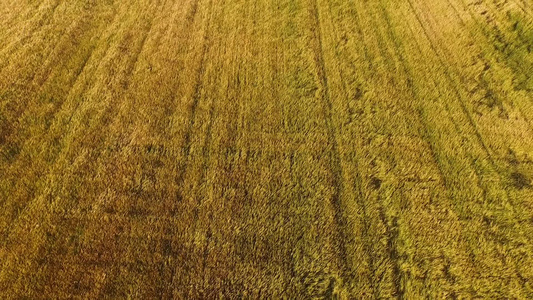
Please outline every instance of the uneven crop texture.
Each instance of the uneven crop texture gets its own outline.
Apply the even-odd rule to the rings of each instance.
[[[195,299],[280,299],[533,299],[533,3],[527,0],[19,0],[0,0],[0,299],[134,298]]]

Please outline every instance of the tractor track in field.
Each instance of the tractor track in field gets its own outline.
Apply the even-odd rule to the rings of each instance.
[[[176,197],[176,201],[181,202],[182,200],[183,187],[182,187],[189,165],[189,161],[191,153],[192,141],[192,136],[196,122],[198,106],[202,96],[203,77],[205,74],[207,66],[207,58],[211,45],[210,37],[213,20],[213,0],[209,0],[206,10],[206,18],[203,22],[203,32],[201,46],[200,62],[196,73],[194,77],[194,83],[192,95],[192,103],[189,114],[188,121],[184,137],[183,147],[181,147],[183,154],[178,173],[175,180],[178,190]],[[200,0],[193,0],[191,8],[188,12],[186,18],[186,24],[192,24],[198,12],[198,5]],[[195,234],[198,215],[199,204],[200,198],[195,199],[196,206],[193,210],[193,222],[191,232]],[[176,280],[176,269],[180,266],[172,266],[170,282],[175,284]],[[213,118],[212,111],[209,112],[211,123]],[[207,151],[204,148],[203,152]]]
[[[483,174],[475,162],[475,158],[469,155],[470,160],[472,161],[472,165],[477,175],[478,180],[477,183],[479,187],[483,192],[483,198],[491,202],[502,201],[502,200],[510,204],[509,211],[514,219],[514,223],[518,225],[519,215],[517,209],[518,203],[516,199],[513,199],[509,190],[504,188],[504,192],[500,199],[490,194],[488,184],[483,181]],[[521,233],[517,236],[509,236],[509,235],[493,237],[495,240],[502,238],[513,240],[532,239],[523,233]],[[518,267],[514,265],[515,276],[520,279],[520,283],[525,289],[526,285],[526,281],[520,272]],[[499,167],[488,151],[486,150],[489,160],[490,165],[493,171],[498,170]],[[491,228],[488,224],[484,224],[483,229],[485,233],[490,234]],[[497,174],[501,181],[501,182],[497,184],[504,185],[500,183],[505,181],[503,174]],[[463,75],[458,72],[458,76],[464,83],[466,80]],[[458,91],[460,87],[456,82],[454,85],[454,89]],[[462,22],[461,16],[456,15],[459,19],[460,22]],[[450,76],[448,75],[450,83],[452,80]],[[528,119],[525,119],[526,123],[529,125]],[[518,108],[519,113],[523,112]],[[448,52],[443,51],[445,55]],[[446,65],[442,64],[443,68]]]
[[[368,264],[371,274],[370,284],[374,297],[379,298],[378,286],[383,278],[384,274],[378,275],[380,267],[385,261],[383,258],[379,263],[379,259],[374,255],[375,251],[372,241],[375,237],[370,236],[371,222],[369,221],[370,217],[368,213],[367,205],[362,187],[362,181],[360,171],[355,174],[356,198],[356,204],[362,209],[363,235],[364,252],[367,256]],[[388,256],[394,266],[392,282],[394,286],[394,290],[393,294],[400,298],[403,298],[403,290],[401,287],[401,276],[395,244],[398,237],[392,234],[397,227],[391,228],[388,224],[387,218],[382,206],[380,204],[380,218],[382,223],[386,229],[385,235],[387,238],[387,250]],[[371,71],[373,64],[369,58],[367,46],[364,44],[363,49],[365,60],[368,64]],[[345,80],[346,76],[341,73],[342,88],[344,96],[348,94]],[[359,163],[355,157],[357,170],[359,168]],[[335,24],[331,22],[335,32],[336,32]],[[337,58],[340,54],[336,52]]]
[[[497,170],[498,169],[495,161],[477,126],[471,114],[466,106],[465,101],[456,83],[450,74],[450,71],[437,50],[433,40],[431,39],[427,29],[413,5],[412,0],[407,0],[411,8],[411,10],[423,30],[433,52],[435,53],[438,60],[443,69],[445,75],[447,79],[448,83],[456,97],[464,114],[467,118],[470,127],[474,130],[474,134],[479,144],[486,155],[490,165],[493,170]],[[475,158],[470,155],[469,156],[472,166],[476,172],[478,180],[477,185],[483,192],[483,198],[488,200],[488,192],[486,187],[482,180],[482,174],[475,162]],[[505,190],[507,201],[511,198],[508,190]],[[460,73],[459,77],[463,77]]]
[[[399,255],[395,246],[394,247],[395,241],[398,237],[397,220],[395,217],[392,221],[392,228],[388,223],[386,215],[381,209],[380,216],[382,221],[386,226],[386,230],[388,238],[387,246],[390,259],[395,262],[393,269],[394,279],[396,286],[396,293],[400,298],[404,297],[404,290],[399,283],[401,276],[398,261]],[[401,50],[402,47],[399,43],[396,35],[390,22],[390,19],[386,11],[386,7],[381,2],[383,17],[386,22],[389,33],[395,47],[394,51],[399,59],[402,72],[406,75],[407,81],[408,83],[414,80],[410,70],[405,63],[405,58]],[[422,127],[424,132],[423,137],[430,147],[432,154],[432,156],[438,168],[440,175],[446,187],[451,186],[443,171],[442,166],[433,143],[429,138],[427,133],[429,127],[428,123],[421,110],[419,107],[417,119],[423,124]],[[408,91],[415,100],[416,98],[418,103],[422,100],[413,86],[409,86]],[[414,34],[412,29],[410,34]],[[420,53],[422,53],[419,47],[418,49]],[[482,185],[479,186],[483,189]]]
[[[443,67],[444,73],[448,80],[449,84],[457,98],[460,102],[462,110],[467,117],[469,124],[474,131],[476,137],[480,145],[485,153],[490,164],[493,170],[498,170],[497,165],[479,129],[476,125],[472,116],[465,104],[465,100],[461,94],[460,89],[458,85],[453,79],[448,68],[441,57],[429,35],[427,29],[423,24],[424,24],[421,20],[412,3],[412,0],[407,0],[411,6],[412,10],[420,25],[423,29],[427,38],[427,39],[431,46],[431,48],[438,58],[441,66]],[[486,189],[480,181],[480,186],[486,195],[487,192]],[[462,74],[458,74],[458,77],[464,82],[465,80]],[[506,192],[507,199],[510,199],[510,195]],[[473,164],[474,168],[477,170],[478,168]],[[478,173],[480,179],[481,181],[481,174]],[[446,58],[445,52],[443,51],[444,55],[442,55]],[[472,162],[474,159],[472,156]]]
[[[202,39],[202,45],[198,70],[194,77],[194,84],[192,96],[192,104],[190,110],[189,120],[184,138],[184,156],[182,164],[180,168],[181,170],[178,175],[176,181],[178,185],[182,184],[188,166],[188,162],[191,151],[192,142],[191,140],[194,127],[196,120],[197,109],[201,97],[202,77],[205,75],[207,55],[210,47],[210,29],[212,25],[211,23],[212,13],[212,0],[210,0],[207,11],[207,15],[204,26],[204,33]],[[194,0],[195,2],[192,7],[191,13],[196,14],[197,8],[197,2],[201,0]],[[194,19],[192,18],[188,20]]]
[[[474,164],[475,158],[468,154],[468,158],[472,161],[471,166],[475,171],[477,179],[478,178],[477,182],[477,186],[482,190],[484,199],[489,199],[488,191],[486,185],[482,180],[482,174],[478,167]],[[519,270],[515,268],[515,273],[517,277],[521,279],[521,284],[525,289],[525,281]],[[492,167],[492,168],[496,169],[497,167],[494,160],[489,157],[489,161]],[[505,192],[507,202],[512,198],[511,197],[507,189]],[[490,227],[484,226],[483,230],[486,233],[490,232]],[[517,215],[513,205],[512,214]],[[443,177],[444,181],[446,182],[449,180],[445,178],[447,177]],[[453,86],[456,88],[453,90],[457,90],[459,88],[457,86]],[[446,186],[450,187],[450,184],[446,184]],[[423,23],[419,23],[421,27]],[[434,144],[430,142],[430,145]],[[434,152],[437,150],[431,150]],[[452,78],[447,78],[450,80]],[[441,171],[442,176],[444,176],[442,173]],[[456,127],[458,126],[456,123]],[[427,38],[427,32],[426,35]],[[444,68],[444,63],[443,66]],[[440,162],[439,165],[440,167]]]
[[[133,53],[131,57],[128,61],[128,66],[125,70],[125,77],[128,80],[122,88],[126,89],[129,84],[129,80],[131,80],[132,74],[138,62],[139,56],[144,49],[145,43],[148,36],[151,31],[153,23],[155,16],[155,11],[154,14],[149,21],[145,31],[138,45],[134,49]],[[24,204],[24,208],[18,212],[12,221],[13,224],[17,224],[21,222],[21,217],[27,213],[32,207],[33,202],[37,201],[40,194],[37,194],[38,192],[44,192],[42,191],[36,191],[36,194],[35,196]],[[114,108],[118,106],[118,102],[114,102],[104,110],[103,109],[102,116],[104,116]],[[51,253],[53,250],[52,245],[49,245],[42,250],[46,253]],[[44,266],[44,270],[56,267],[52,264]],[[10,240],[12,240],[11,235],[11,231],[6,232],[6,236],[10,236]],[[58,108],[61,106],[55,106],[57,107],[53,115],[57,114]],[[56,160],[58,153],[54,159],[54,164]],[[12,229],[18,228],[17,226],[13,226]],[[103,126],[109,125],[104,122]],[[54,174],[51,171],[50,174]]]
[[[494,160],[489,149],[481,135],[478,128],[475,123],[471,114],[466,106],[465,101],[458,88],[450,73],[449,69],[443,60],[431,36],[428,32],[428,30],[424,22],[422,22],[420,17],[411,0],[407,0],[416,19],[423,30],[432,50],[435,54],[442,68],[450,86],[457,99],[459,102],[461,109],[463,113],[467,118],[469,125],[473,130],[479,144],[482,148],[487,156],[491,164],[494,166]]]
[[[379,204],[378,209],[379,219],[385,230],[384,235],[386,242],[383,261],[379,264],[383,264],[388,259],[390,262],[392,270],[390,280],[393,286],[392,295],[400,300],[405,298],[405,288],[403,284],[403,279],[405,276],[401,268],[402,258],[397,245],[400,240],[398,220],[399,216],[394,216],[390,217],[384,204],[384,200],[378,195]],[[380,0],[377,7],[370,5],[368,10],[377,17],[373,20],[374,28],[383,28],[384,33],[376,32],[380,49],[385,61],[385,64],[388,68],[395,69],[394,62],[395,58],[399,62],[400,74],[404,75],[408,92],[414,99],[418,98],[409,84],[413,79],[407,68],[405,58],[401,55],[400,48],[394,35],[393,26],[392,28],[386,8]],[[388,49],[387,42],[392,43],[392,54],[385,51]],[[384,28],[375,22],[382,19],[385,23]],[[381,278],[378,283],[383,279],[384,273],[377,277]],[[423,121],[421,126],[425,126]],[[376,7],[379,12],[375,11]]]
[[[336,135],[332,117],[333,111],[333,106],[330,95],[323,51],[322,29],[318,4],[318,0],[312,0],[310,10],[313,27],[316,28],[312,41],[312,46],[314,53],[314,59],[319,80],[319,97],[323,102],[325,119],[327,130],[329,143],[331,146],[330,154],[331,168],[333,179],[332,183],[334,190],[330,200],[334,215],[335,225],[339,236],[334,237],[339,252],[340,264],[339,268],[344,276],[348,276],[351,272],[351,268],[345,243],[347,239],[346,227],[348,223],[343,211],[341,196],[343,189],[343,173]]]
[[[56,113],[63,109],[62,105],[71,95],[71,91],[78,81],[80,76],[85,69],[89,60],[90,60],[93,54],[96,45],[100,42],[99,38],[91,47],[90,45],[90,50],[86,56],[83,62],[81,67],[77,70],[75,75],[70,81],[68,90],[63,97],[59,97],[55,100],[63,100],[61,103],[57,104],[52,116],[52,119],[56,120]],[[115,14],[113,18],[106,27],[106,30],[116,20],[117,14]],[[72,118],[76,110],[75,108],[70,116],[68,123],[70,124]],[[104,52],[104,56],[106,52],[107,54],[107,49],[109,49],[109,41],[107,44],[107,48]],[[16,115],[15,119],[24,112],[22,111]],[[8,137],[3,137],[7,140],[10,140],[10,135],[6,136]],[[97,66],[100,65],[101,61],[97,62]],[[76,107],[79,107],[80,102],[77,103]],[[44,82],[38,86],[42,86],[45,84]],[[0,145],[0,149],[1,149],[3,145]],[[46,134],[47,132],[42,133]]]
[[[209,49],[209,29],[211,25],[211,4],[209,4],[206,19],[202,20],[203,30],[200,47],[201,51],[199,62],[195,74],[195,79],[192,92],[193,105],[188,109],[188,122],[186,127],[185,136],[180,147],[171,146],[164,143],[160,145],[155,145],[154,144],[133,146],[133,151],[139,153],[144,153],[148,150],[153,156],[169,161],[178,160],[179,164],[176,175],[173,180],[177,185],[174,192],[174,196],[166,200],[165,207],[171,208],[169,212],[171,220],[176,220],[180,213],[179,209],[183,202],[183,189],[182,185],[189,165],[192,143],[192,134],[197,112],[197,108],[201,99],[201,89],[203,85],[202,77],[205,72],[207,60],[207,53]],[[166,264],[159,269],[159,275],[162,279],[168,271],[170,280],[163,285],[159,292],[160,298],[176,298],[176,285],[183,285],[178,282],[177,272],[180,267],[176,264],[181,260],[178,254],[184,252],[175,248],[170,241],[163,246],[163,256],[170,260]],[[177,29],[177,39],[185,42],[180,46],[184,49],[192,45],[192,38],[197,32],[189,29],[194,25],[199,13],[200,0],[192,0],[183,14],[183,22],[176,28],[172,27],[171,30]],[[179,90],[184,86],[184,77],[170,83],[171,91],[169,104],[178,105]],[[179,111],[172,111],[173,106],[165,107],[165,118],[170,120],[181,112]],[[163,129],[163,140],[169,141],[174,139],[170,131],[171,127]],[[174,226],[164,226],[163,231],[168,232],[175,232]],[[185,61],[179,61],[175,67],[178,69],[184,69],[185,65]]]

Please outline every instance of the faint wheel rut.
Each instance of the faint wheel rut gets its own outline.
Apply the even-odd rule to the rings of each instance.
[[[192,143],[191,139],[194,126],[196,122],[196,117],[198,105],[201,97],[202,77],[204,75],[206,68],[206,59],[209,46],[209,36],[211,24],[212,4],[211,0],[208,5],[208,14],[206,18],[204,32],[202,40],[202,47],[199,67],[194,80],[195,82],[192,95],[192,105],[190,111],[189,123],[188,124],[184,139],[184,155],[182,164],[178,175],[176,181],[180,186],[183,182],[184,178],[187,169]],[[192,22],[197,11],[198,4],[199,0],[195,0],[188,16],[189,22]]]
[[[341,160],[338,148],[334,126],[333,117],[333,106],[330,95],[323,51],[322,32],[319,9],[317,0],[312,0],[310,4],[310,15],[312,24],[312,28],[315,28],[312,41],[312,46],[314,54],[314,60],[320,85],[319,94],[319,98],[323,101],[326,126],[327,127],[328,141],[331,146],[330,157],[333,186],[334,190],[330,200],[334,216],[334,224],[337,230],[334,238],[339,257],[340,263],[339,267],[341,272],[345,278],[352,272],[346,247],[347,236],[346,227],[348,223],[343,212],[341,196],[343,188],[343,184]]]
[[[202,45],[199,66],[194,78],[194,83],[192,95],[192,103],[189,116],[189,120],[186,131],[182,148],[183,154],[182,160],[179,171],[175,179],[178,189],[176,196],[176,201],[181,201],[181,193],[184,191],[182,187],[189,164],[192,144],[192,135],[196,121],[196,117],[199,103],[201,99],[201,89],[203,84],[202,79],[206,71],[207,60],[207,56],[210,45],[210,33],[212,24],[213,6],[213,1],[210,0],[207,5],[207,15],[204,21],[204,30],[202,40]],[[198,11],[199,0],[194,0],[186,16],[186,24],[192,24]],[[187,284],[192,284],[186,280],[177,284],[176,270],[177,266],[172,266],[170,282],[171,286]],[[193,211],[193,222],[191,230],[194,236],[198,220],[199,202]],[[202,262],[202,269],[205,269],[205,264],[207,260],[208,243],[204,247]],[[206,134],[206,144],[209,139],[210,133]],[[210,112],[210,125],[212,122],[212,112]],[[212,233],[210,228],[208,234],[210,239]],[[173,291],[168,291],[168,294],[173,294]],[[202,177],[204,176],[202,171]],[[192,259],[190,256],[188,259]]]

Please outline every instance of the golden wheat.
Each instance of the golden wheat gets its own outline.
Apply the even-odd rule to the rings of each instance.
[[[140,0],[26,1],[0,0],[0,287],[0,298],[149,298],[202,299],[222,298],[355,299],[532,299],[533,295],[533,9],[527,0],[375,0]]]

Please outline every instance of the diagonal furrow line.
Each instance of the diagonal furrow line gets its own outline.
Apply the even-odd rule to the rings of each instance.
[[[486,154],[489,162],[491,166],[494,170],[497,170],[497,165],[492,156],[486,144],[483,139],[481,134],[472,117],[466,106],[465,101],[461,95],[459,89],[457,85],[453,80],[448,67],[444,62],[442,57],[439,54],[436,47],[431,39],[426,27],[425,27],[412,3],[412,0],[406,0],[409,2],[411,9],[413,13],[417,19],[424,32],[432,50],[438,58],[439,62],[443,68],[444,74],[448,80],[452,89],[458,100],[464,114],[466,115],[470,125],[473,129],[476,137],[479,143]],[[482,189],[484,194],[484,198],[486,199],[487,189],[481,185],[482,175],[477,171],[476,171],[481,189]],[[511,199],[510,193],[508,189],[504,189],[505,194],[507,200]],[[463,74],[458,74],[459,78],[463,78]],[[513,205],[513,214],[517,214]],[[476,160],[471,156],[470,154],[471,160]],[[499,177],[502,175],[498,173]],[[445,52],[443,56],[446,56]]]
[[[469,9],[464,10],[469,14],[476,24],[481,30],[485,38],[486,42],[490,44],[490,38],[491,40],[490,33],[486,29],[479,21],[477,17],[475,17],[473,12]],[[447,0],[448,5],[451,7],[454,13],[458,19],[462,26],[466,28],[466,23],[456,7],[450,0]],[[533,129],[533,125],[530,120],[524,112],[523,108],[518,104],[516,107],[519,113],[524,120],[528,125],[530,129]],[[483,62],[488,65],[489,61],[486,54],[482,51],[483,58]],[[468,29],[468,33],[471,38],[475,40],[475,34]],[[532,96],[529,93],[525,96],[531,100],[532,100]],[[465,7],[466,5],[462,0],[461,2]],[[513,72],[513,78],[515,78],[515,74]],[[505,61],[507,60],[502,60]],[[496,96],[499,97],[501,96]]]
[[[412,0],[407,0],[415,17],[423,30],[433,52],[437,58],[440,64],[444,71],[444,74],[448,80],[451,88],[456,97],[459,102],[462,111],[465,115],[471,128],[474,130],[474,134],[477,138],[478,142],[483,149],[486,154],[489,161],[494,168],[495,163],[493,158],[488,147],[482,137],[479,130],[466,106],[465,102],[458,88],[454,83],[454,81],[447,66],[440,55],[426,27],[422,21],[417,11],[412,3]]]
[[[449,179],[443,173],[440,159],[438,159],[437,150],[433,144],[428,141],[431,150],[439,168],[440,173],[445,185],[448,189],[450,185]],[[426,119],[423,115],[422,109],[419,109],[419,118],[424,125],[425,133],[424,132],[425,139],[428,139],[428,123]],[[487,192],[486,188],[482,185],[481,180],[481,174],[479,174],[478,169],[474,167],[476,173],[478,178],[478,187],[482,190],[483,194],[483,198],[487,198]],[[409,78],[413,78],[411,72],[405,64],[403,59],[401,59],[402,63],[402,68]],[[399,50],[401,46],[398,43],[394,37],[392,38],[395,42],[398,55],[403,56]],[[419,99],[418,93],[414,90],[410,89],[412,93],[414,98]],[[506,190],[505,193],[508,199],[510,198],[509,191]],[[420,53],[422,53],[421,49],[417,42],[417,48]],[[390,32],[393,32],[390,24],[388,24]],[[467,156],[472,160],[475,159],[470,155]],[[414,33],[410,27],[411,34],[414,36]],[[448,105],[445,105],[447,111],[449,111]],[[446,280],[453,280],[453,277],[449,278]],[[515,214],[514,207],[513,209],[513,214]],[[458,125],[453,122],[457,128]]]
[[[134,69],[135,65],[137,64],[138,58],[144,47],[145,42],[148,35],[151,30],[153,23],[153,18],[152,18],[149,25],[148,29],[143,37],[142,41],[135,51],[130,61],[130,65],[127,69],[126,73],[128,78],[129,78]],[[39,197],[37,196],[33,196],[32,199],[27,200],[24,204],[24,208],[18,212],[17,212],[16,216],[11,220],[13,224],[21,223],[20,218],[31,208],[31,204]],[[109,112],[112,111],[115,106],[116,108],[117,103],[113,103],[115,104],[109,105],[101,115],[105,115]],[[13,225],[10,230],[5,233],[6,236],[10,236],[12,231],[17,227]],[[65,148],[55,156],[54,160],[56,160],[59,155],[64,151],[69,150]],[[47,178],[53,174],[48,173]],[[101,125],[105,127],[105,124]],[[51,170],[51,167],[47,169]]]
[[[440,159],[438,159],[438,150],[434,147],[432,142],[428,140],[429,145],[438,165],[439,165],[439,169],[446,187],[450,187],[452,183],[450,183],[448,177],[444,175]],[[419,107],[418,111],[419,119],[423,121],[424,127],[424,136],[427,140],[429,133],[429,124],[424,116],[423,109]],[[475,170],[478,180],[478,187],[482,190],[483,194],[483,198],[486,198],[487,191],[485,187],[480,183],[481,175],[478,170],[475,166],[473,166]],[[426,31],[424,30],[426,37],[434,53],[438,56],[433,43],[429,38]],[[402,65],[404,69],[409,78],[414,78],[411,72],[403,62]],[[456,132],[461,132],[460,127],[461,127],[455,120],[451,119],[450,120],[453,124],[455,128]],[[491,158],[486,147],[484,149],[488,156],[490,164],[494,167],[494,162]],[[451,110],[447,102],[444,103],[445,110],[449,113],[451,113]],[[458,91],[456,86],[452,85],[452,87],[456,93],[456,97],[458,97]],[[420,99],[420,98],[414,89],[413,94],[415,98]],[[417,48],[419,53],[423,53],[421,49],[417,42]],[[467,155],[472,161],[476,159],[471,155]],[[443,64],[442,60],[439,56],[439,61]],[[412,35],[414,36],[414,32],[410,29]],[[448,80],[452,79],[448,76],[446,76]],[[396,45],[398,51],[400,46]],[[418,24],[421,24],[420,19]],[[478,139],[481,138],[479,134]],[[392,28],[390,24],[388,26]],[[438,85],[435,83],[436,87]]]

